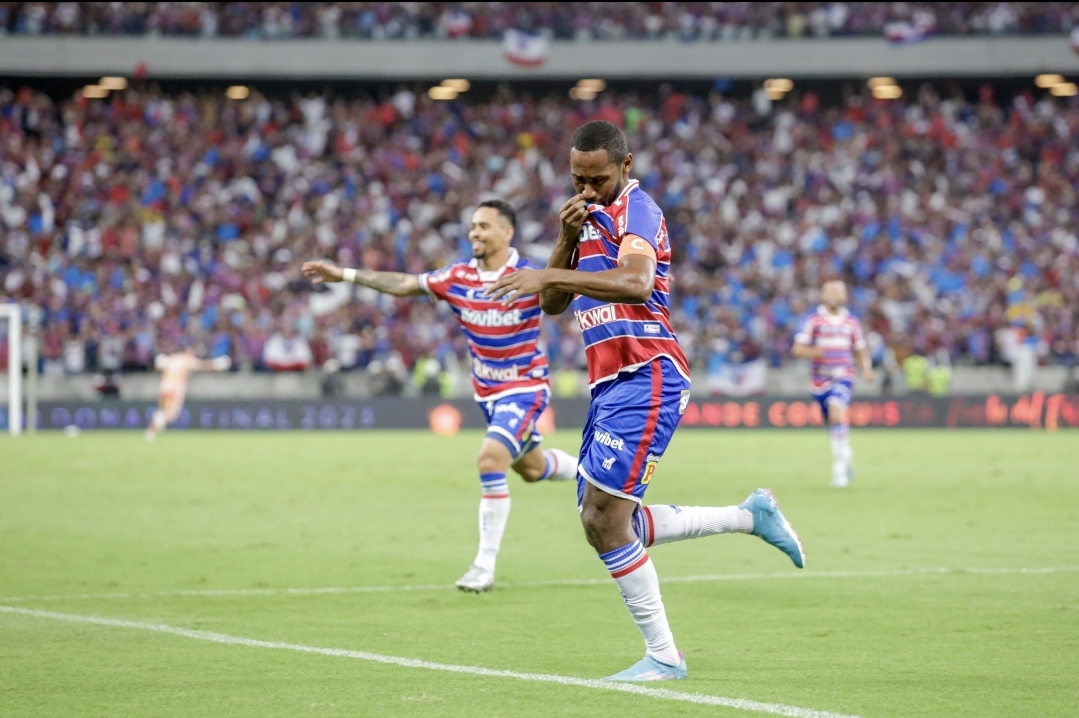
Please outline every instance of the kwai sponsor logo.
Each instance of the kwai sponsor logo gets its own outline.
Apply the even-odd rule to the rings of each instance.
[[[460,318],[462,322],[479,327],[503,327],[514,326],[522,323],[521,311],[517,309],[506,311],[499,311],[495,309],[475,310],[466,308],[461,310]]]
[[[625,443],[623,439],[614,437],[608,432],[597,429],[594,432],[594,441],[617,451],[622,451],[625,447]]]
[[[495,367],[473,358],[472,367],[473,374],[480,379],[503,382],[515,380],[519,377],[518,369],[516,366],[500,367]]]
[[[616,321],[618,319],[614,305],[609,304],[574,313],[581,329],[586,330],[604,324]]]

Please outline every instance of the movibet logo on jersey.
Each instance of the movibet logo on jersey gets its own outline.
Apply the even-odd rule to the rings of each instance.
[[[609,447],[615,450],[622,451],[625,447],[625,443],[623,439],[614,437],[608,432],[597,429],[594,432],[594,440],[598,443]]]
[[[497,327],[514,326],[522,323],[521,311],[517,309],[503,312],[495,309],[488,309],[483,311],[465,308],[461,310],[460,318],[462,322],[476,326],[485,327]]]
[[[512,381],[519,377],[517,366],[499,367],[494,367],[473,357],[472,368],[473,374],[480,379],[502,382]]]
[[[581,329],[584,330],[600,325],[612,322],[618,319],[614,305],[609,304],[578,312],[575,315]]]

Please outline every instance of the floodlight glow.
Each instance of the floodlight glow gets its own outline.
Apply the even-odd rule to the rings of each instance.
[[[578,82],[577,87],[581,90],[595,94],[604,91],[608,85],[603,79],[583,79]]]
[[[459,92],[451,87],[441,86],[431,87],[428,93],[429,97],[434,100],[453,100],[458,96]]]
[[[230,86],[226,91],[226,98],[234,100],[241,100],[246,99],[250,93],[249,87],[237,85],[239,86]]]
[[[1059,74],[1040,74],[1035,79],[1035,85],[1040,88],[1045,89],[1049,89],[1056,85],[1064,84],[1065,82],[1063,76]]]
[[[896,86],[896,82],[894,78],[890,77],[874,77],[867,80],[867,85],[870,89],[874,89],[881,87]]]
[[[901,88],[896,85],[881,85],[872,89],[872,94],[874,98],[891,100],[900,98],[903,93]]]
[[[99,85],[88,85],[83,88],[82,93],[83,97],[90,99],[102,99],[108,97],[109,90],[106,88]]]
[[[1079,94],[1079,87],[1074,83],[1068,82],[1066,83],[1060,83],[1055,85],[1050,88],[1050,93],[1055,96],[1060,97],[1071,97]]]
[[[584,88],[576,86],[569,90],[569,98],[576,100],[589,101],[594,99],[597,93],[589,88]]]
[[[765,81],[763,86],[770,94],[774,92],[781,93],[786,93],[792,90],[794,86],[794,84],[792,80],[785,78],[773,78]]]
[[[462,93],[468,91],[470,88],[470,82],[466,79],[446,79],[441,84],[442,87],[448,88],[458,93]]]
[[[102,77],[99,81],[98,85],[110,91],[120,91],[126,89],[128,85],[128,81],[122,77]]]

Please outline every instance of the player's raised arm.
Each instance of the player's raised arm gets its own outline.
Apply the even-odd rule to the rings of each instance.
[[[302,264],[302,274],[316,283],[345,281],[364,286],[395,296],[417,296],[424,293],[416,275],[396,272],[384,272],[361,269],[340,268],[326,261],[313,261]]]
[[[575,270],[577,265],[579,236],[588,215],[587,202],[582,195],[577,194],[565,203],[560,210],[560,218],[561,226],[558,240],[547,265],[548,269]],[[573,293],[551,288],[540,292],[540,305],[543,312],[552,315],[562,314],[573,301]]]

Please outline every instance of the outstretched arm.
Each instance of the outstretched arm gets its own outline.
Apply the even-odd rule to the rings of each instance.
[[[819,347],[802,342],[796,342],[793,346],[792,353],[796,358],[815,359],[820,358],[823,354],[823,350]]]
[[[344,269],[324,261],[305,262],[302,266],[302,272],[305,277],[312,279],[313,283],[348,281],[396,296],[416,296],[424,294],[416,275],[394,272],[384,272],[361,269]]]
[[[509,303],[525,295],[553,292],[555,296],[580,294],[600,301],[630,304],[643,304],[651,297],[655,278],[655,261],[644,255],[625,255],[620,261],[618,267],[600,272],[582,272],[566,269],[523,270],[501,277],[488,291],[488,296]]]

